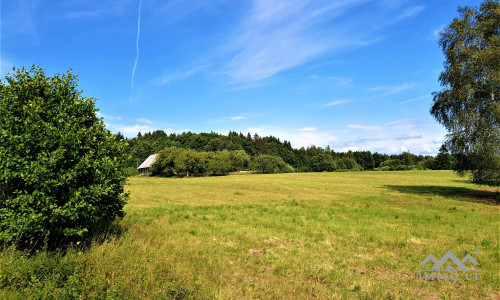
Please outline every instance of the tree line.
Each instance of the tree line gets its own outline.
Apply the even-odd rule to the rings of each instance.
[[[262,137],[257,134],[245,134],[232,131],[225,135],[213,132],[209,133],[198,133],[186,132],[179,134],[168,134],[161,130],[140,134],[136,137],[127,140],[119,132],[116,138],[126,140],[129,157],[126,163],[126,167],[135,168],[150,155],[156,152],[160,155],[156,159],[157,163],[152,170],[154,175],[169,176],[195,174],[226,174],[230,172],[244,170],[255,170],[266,173],[281,172],[316,172],[346,170],[377,170],[384,171],[388,170],[437,169],[452,169],[454,158],[442,146],[437,157],[418,155],[407,152],[391,155],[361,151],[336,152],[328,147],[311,146],[306,148],[302,147],[298,149],[292,147],[289,141],[270,136]]]

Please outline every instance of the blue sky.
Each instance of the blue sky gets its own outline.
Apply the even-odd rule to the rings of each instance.
[[[389,153],[411,152],[424,155],[437,153],[446,131],[430,117],[431,93],[440,89],[438,77],[443,68],[443,56],[437,43],[439,31],[457,16],[456,6],[477,6],[481,1],[351,0],[347,1],[297,0],[171,0],[67,0],[61,1],[14,0],[1,2],[1,31],[0,70],[2,77],[13,67],[40,65],[50,74],[66,72],[71,67],[79,76],[79,88],[84,91],[84,96],[98,98],[97,106],[108,128],[114,132],[120,131],[129,137],[157,129],[179,133],[185,131],[226,133],[230,130],[276,136],[291,141],[294,147],[313,145],[330,147],[336,151],[367,150]]]

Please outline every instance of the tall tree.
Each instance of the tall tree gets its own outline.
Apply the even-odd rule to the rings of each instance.
[[[431,109],[431,114],[449,131],[445,141],[446,148],[456,157],[457,161],[453,168],[462,176],[469,173],[474,182],[495,185],[500,184],[500,105],[499,101],[500,89],[500,5],[499,1],[487,0],[478,7],[462,7],[458,9],[460,18],[456,18],[442,31],[439,43],[445,55],[444,70],[440,75],[439,80],[444,89],[433,93],[434,103]]]

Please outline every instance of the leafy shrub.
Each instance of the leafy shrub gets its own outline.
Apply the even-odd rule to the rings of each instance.
[[[313,157],[312,156],[311,162],[312,170],[316,172],[321,172],[325,171],[330,172],[334,171],[336,169],[336,165],[333,159],[330,155],[323,153],[320,154]]]
[[[176,147],[167,147],[159,152],[154,162],[151,167],[152,175],[171,176],[176,175],[178,171],[175,164],[175,158],[184,150]]]
[[[293,168],[286,164],[281,157],[269,155],[259,155],[252,160],[251,164],[251,168],[260,172],[265,173],[277,173],[292,172]]]
[[[309,166],[305,165],[298,167],[297,172],[311,172],[312,170]]]
[[[388,159],[380,164],[380,167],[390,167],[391,170],[395,170],[399,165],[404,165],[404,163],[402,160],[398,159]]]
[[[358,165],[354,159],[348,158],[343,158],[341,159],[337,159],[335,160],[336,168],[339,170],[348,170],[357,169],[361,170],[362,168],[362,167]]]
[[[124,174],[128,177],[135,176],[139,174],[137,169],[132,167],[127,167],[123,169]]]
[[[81,92],[76,90],[77,86],[76,76],[72,75],[70,71],[63,75],[57,74],[51,78],[46,76],[44,70],[33,66],[31,70],[17,69],[14,75],[6,76],[7,82],[0,82],[0,244],[17,242],[18,246],[29,246],[33,248],[40,246],[51,247],[60,246],[104,229],[117,218],[124,216],[123,209],[127,196],[123,193],[126,177],[121,167],[125,159],[124,142],[117,140],[105,127],[104,123],[97,117],[93,99],[81,97]]]
[[[231,156],[229,151],[225,150],[217,152],[210,152],[207,154],[206,167],[206,172],[213,174],[228,174],[232,169]]]

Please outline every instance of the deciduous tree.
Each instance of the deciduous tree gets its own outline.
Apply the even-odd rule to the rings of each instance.
[[[500,5],[499,1],[486,0],[478,8],[466,7],[457,9],[461,17],[453,19],[450,25],[442,31],[439,43],[445,55],[444,70],[441,74],[439,80],[444,89],[434,93],[434,102],[430,112],[449,132],[445,141],[446,148],[455,156],[456,160],[454,167],[460,176],[470,173],[474,182],[498,185],[500,181],[500,49]]]

